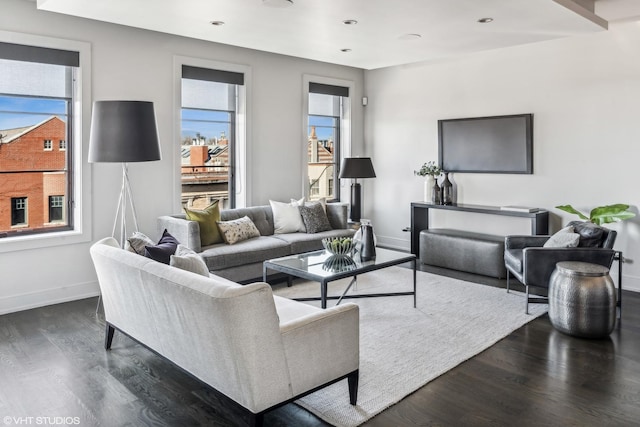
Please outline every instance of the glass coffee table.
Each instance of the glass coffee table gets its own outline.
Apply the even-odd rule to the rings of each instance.
[[[338,299],[337,305],[343,299],[356,298],[413,295],[414,309],[416,305],[416,255],[380,248],[376,248],[376,258],[368,261],[361,261],[359,254],[349,257],[337,257],[324,250],[292,255],[265,261],[263,265],[263,281],[267,280],[267,271],[271,270],[287,274],[294,277],[320,282],[320,298],[295,298],[300,301],[320,300],[322,308],[326,308],[328,299]],[[405,292],[347,295],[348,290],[357,282],[357,276],[369,272],[402,264],[412,261],[413,271],[413,292]],[[329,282],[349,277],[353,277],[342,296],[327,296],[327,290]]]

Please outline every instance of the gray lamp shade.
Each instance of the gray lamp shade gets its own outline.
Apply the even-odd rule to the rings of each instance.
[[[153,102],[144,101],[94,101],[90,135],[89,153],[88,162],[139,162],[161,160],[161,155]]]
[[[374,178],[376,177],[371,158],[367,157],[358,157],[356,158],[344,158],[341,165],[341,169],[339,178]]]

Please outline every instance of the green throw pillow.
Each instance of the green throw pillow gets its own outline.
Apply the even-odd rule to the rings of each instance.
[[[199,224],[201,244],[202,246],[206,246],[224,242],[217,225],[217,221],[220,221],[220,214],[218,202],[217,200],[202,210],[192,209],[186,207],[184,208],[187,219],[195,221]]]

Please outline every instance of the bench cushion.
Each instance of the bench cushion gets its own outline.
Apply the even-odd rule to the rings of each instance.
[[[428,229],[420,232],[420,261],[425,264],[478,274],[500,278],[507,277],[504,262],[504,236],[499,236],[453,229]]]

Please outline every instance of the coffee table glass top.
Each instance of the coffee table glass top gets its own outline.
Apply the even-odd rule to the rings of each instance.
[[[368,261],[362,261],[358,252],[353,257],[335,256],[324,250],[292,255],[265,261],[265,266],[269,268],[275,267],[278,271],[292,273],[304,278],[319,280],[352,276],[357,273],[361,273],[376,270],[385,267],[415,260],[415,255],[387,249],[376,248],[376,258]]]

